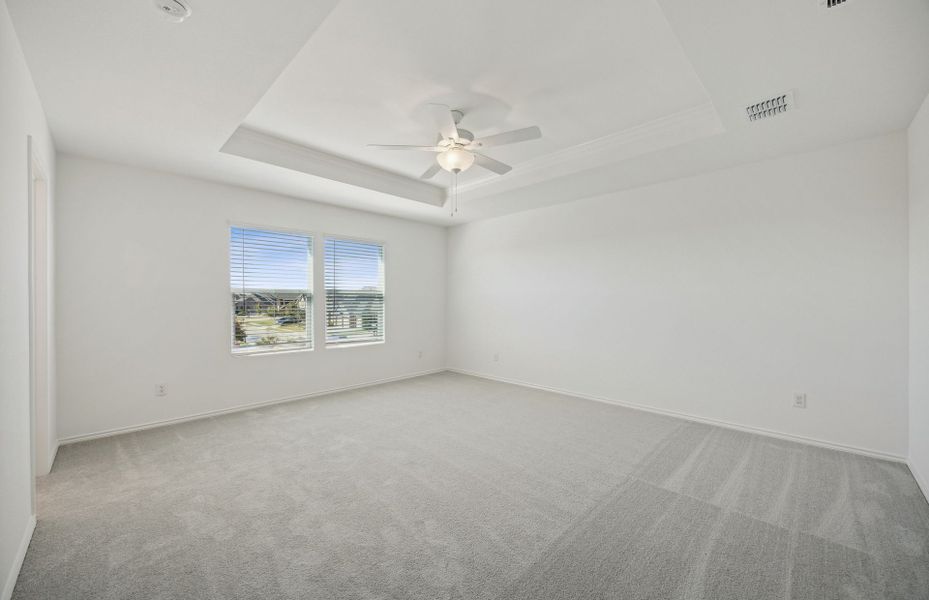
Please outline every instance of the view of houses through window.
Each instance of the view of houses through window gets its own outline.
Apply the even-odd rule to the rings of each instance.
[[[385,340],[384,267],[384,247],[377,243],[343,239],[326,238],[325,243],[326,332],[326,345],[379,342]]]
[[[313,348],[313,238],[305,234],[236,227],[232,227],[230,238],[230,282],[232,302],[232,350],[238,353],[306,349]],[[358,343],[383,342],[385,337],[384,268],[384,247],[379,243],[327,237],[324,241],[325,319],[326,345],[331,346]]]
[[[233,306],[233,352],[247,352],[304,349],[312,348],[312,238],[308,235],[232,227],[230,239],[230,282]]]

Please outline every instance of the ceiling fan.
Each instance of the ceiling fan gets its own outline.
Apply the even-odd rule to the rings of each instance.
[[[538,126],[534,126],[497,134],[476,140],[471,132],[457,126],[464,115],[461,110],[453,110],[443,104],[428,104],[429,109],[432,114],[439,131],[436,144],[432,146],[398,145],[383,145],[369,144],[368,147],[389,150],[406,150],[432,152],[436,153],[436,162],[421,175],[421,179],[431,179],[442,169],[455,174],[465,171],[475,164],[500,175],[506,174],[512,167],[478,152],[482,148],[521,142],[540,138],[542,134]]]

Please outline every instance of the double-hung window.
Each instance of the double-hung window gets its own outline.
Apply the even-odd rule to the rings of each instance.
[[[230,282],[232,306],[232,352],[237,353],[249,353],[312,349],[313,257],[313,238],[304,234],[237,227],[232,227],[230,237]]]
[[[384,262],[384,249],[381,244],[346,239],[326,238],[324,242],[324,261],[326,304],[326,345],[337,346],[350,344],[383,342],[385,337]]]

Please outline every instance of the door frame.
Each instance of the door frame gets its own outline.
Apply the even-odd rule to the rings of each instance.
[[[51,399],[51,304],[51,286],[50,225],[51,201],[47,171],[38,155],[32,136],[27,136],[28,183],[29,257],[28,273],[29,279],[29,364],[30,406],[30,454],[32,514],[36,515],[36,477],[47,474],[51,465],[51,441],[56,432],[50,431]],[[39,331],[44,332],[43,344],[36,344]],[[37,263],[39,256],[44,257],[44,265],[40,270]],[[39,243],[44,245],[44,253],[38,254]],[[40,273],[45,275],[43,283],[36,280]],[[45,216],[42,223],[38,222],[37,214]],[[44,310],[39,311],[41,299],[45,302]],[[37,210],[39,201],[43,206],[41,211]],[[43,390],[43,397],[39,397],[39,390]],[[38,318],[43,318],[44,323],[39,323]]]

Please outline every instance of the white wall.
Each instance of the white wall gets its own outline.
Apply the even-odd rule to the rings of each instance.
[[[909,147],[910,235],[910,362],[909,465],[922,486],[925,493],[929,497],[929,97],[908,130]]]
[[[449,232],[448,309],[449,366],[460,370],[793,435],[903,457],[907,449],[907,185],[906,138],[900,133],[799,155],[747,165],[616,194],[459,226]],[[807,392],[809,408],[802,410],[791,407],[793,392]]]
[[[58,346],[59,432],[62,439],[300,395],[443,368],[445,364],[445,232],[443,228],[168,174],[60,155],[58,165],[57,308]],[[378,240],[385,242],[387,341],[384,345],[325,349],[318,334],[314,352],[232,357],[230,351],[228,239],[229,221]],[[155,397],[155,384],[167,383],[168,396]],[[324,323],[319,302],[315,322]]]
[[[0,3],[0,305],[3,309],[0,313],[0,587],[0,598],[9,598],[33,524],[31,499],[30,456],[29,294],[29,209],[27,136],[33,136],[39,159],[43,162],[50,177],[54,174],[54,149],[43,111],[9,17],[5,1]]]

